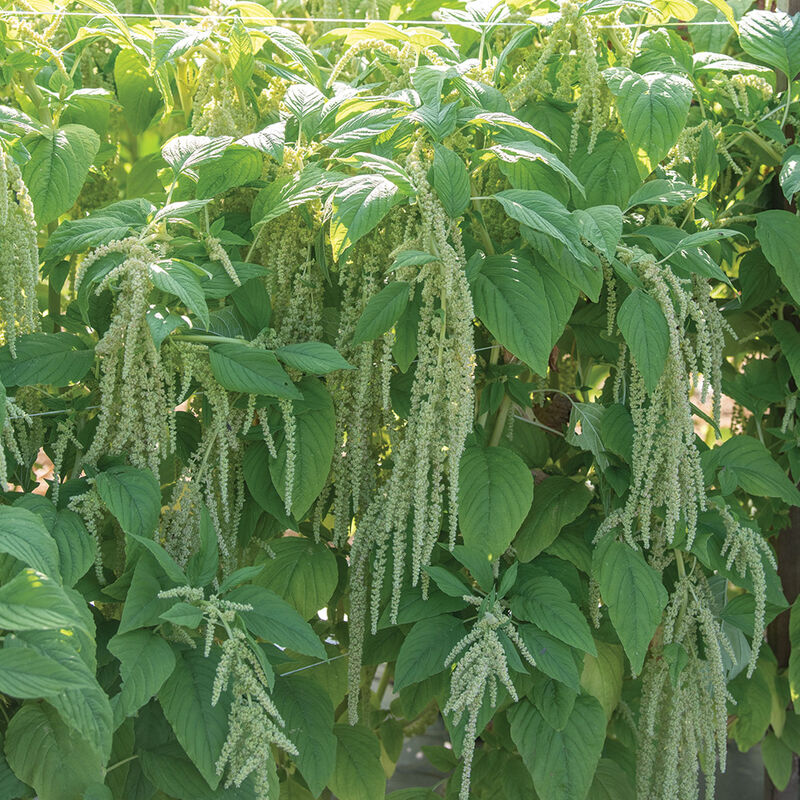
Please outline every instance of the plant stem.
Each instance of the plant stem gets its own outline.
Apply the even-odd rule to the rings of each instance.
[[[512,405],[512,400],[509,394],[505,394],[502,401],[496,417],[495,422],[489,442],[489,446],[497,446],[504,431],[508,415]]]

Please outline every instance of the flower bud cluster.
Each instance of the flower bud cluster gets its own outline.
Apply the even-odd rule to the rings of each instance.
[[[705,577],[700,574],[680,577],[665,613],[660,646],[653,648],[644,669],[638,740],[637,796],[661,800],[685,800],[699,797],[699,775],[701,768],[705,776],[705,796],[713,796],[716,770],[725,770],[727,738],[727,702],[732,699],[727,691],[722,649],[733,658],[732,648],[714,615],[714,598]],[[686,665],[679,671],[682,658]]]
[[[85,263],[110,252],[121,252],[125,259],[104,277],[96,289],[97,295],[107,288],[115,289],[114,307],[109,327],[95,349],[101,361],[100,393],[101,403],[96,431],[87,455],[87,463],[94,463],[105,453],[126,455],[135,467],[151,470],[157,476],[160,461],[174,448],[173,414],[167,398],[165,370],[146,320],[151,289],[150,268],[157,258],[145,244],[131,238],[100,248],[85,261],[79,279],[85,274]]]
[[[470,783],[471,767],[477,733],[477,720],[487,692],[490,705],[496,707],[498,684],[504,686],[514,703],[518,701],[518,696],[510,676],[506,652],[500,637],[504,634],[516,646],[522,656],[530,665],[535,666],[535,661],[514,627],[510,614],[497,600],[491,609],[484,612],[468,634],[458,642],[446,659],[445,666],[455,665],[452,671],[449,696],[443,711],[445,715],[452,714],[454,723],[458,724],[464,713],[467,718],[464,738],[462,779],[459,800],[468,800]],[[467,600],[477,599],[467,596]]]
[[[40,323],[36,292],[39,274],[39,262],[37,242],[37,229],[32,202],[19,168],[5,150],[0,149],[0,237],[4,244],[0,251],[0,344],[8,345],[12,357],[16,357],[16,339],[19,334],[33,333],[40,329]]]

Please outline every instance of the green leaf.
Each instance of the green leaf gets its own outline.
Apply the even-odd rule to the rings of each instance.
[[[13,697],[22,698],[36,698],[56,694],[66,689],[83,687],[83,676],[76,676],[68,668],[52,658],[23,647],[4,647],[0,652],[0,692]]]
[[[585,800],[601,755],[605,739],[606,719],[602,708],[596,699],[590,696],[579,696],[563,730],[559,731],[552,728],[532,703],[524,699],[510,710],[511,736],[532,777],[537,794],[544,800]]]
[[[158,693],[159,702],[180,744],[212,789],[218,786],[220,778],[216,771],[216,765],[228,733],[229,693],[223,692],[217,704],[212,706],[212,688],[219,657],[219,650],[213,647],[211,654],[206,658],[201,649],[183,651],[177,655],[175,668]]]
[[[565,245],[576,258],[583,259],[583,253],[578,250],[572,238],[574,224],[568,211],[559,201],[542,191],[510,189],[498,193],[492,196],[502,205],[507,215],[535,231],[548,235]]]
[[[588,623],[578,607],[572,602],[569,592],[562,583],[537,565],[529,564],[521,567],[511,600],[512,611],[516,617],[532,622],[540,628],[565,643],[593,655],[598,653],[589,629]]]
[[[244,91],[247,87],[253,75],[255,64],[253,45],[251,38],[241,18],[237,18],[232,27],[229,34],[230,44],[228,55],[230,63],[232,77],[235,85]]]
[[[634,675],[641,672],[649,644],[661,620],[661,616],[668,600],[668,594],[662,582],[660,573],[648,564],[641,553],[622,542],[606,539],[595,551],[595,569],[603,601],[608,607],[611,620],[629,659]]]
[[[30,569],[25,569],[15,577],[0,587],[0,628],[17,631],[61,629],[77,628],[89,633],[83,620],[69,599],[64,589],[48,576]]]
[[[364,341],[375,339],[391,329],[404,312],[408,303],[410,290],[410,284],[402,281],[394,281],[385,286],[380,292],[369,300],[357,323],[353,336],[353,345],[358,344]]]
[[[445,614],[416,622],[404,640],[397,658],[395,669],[394,686],[397,691],[412,684],[417,683],[445,671],[445,660],[455,646],[465,634],[465,629],[461,619]]]
[[[299,384],[304,400],[293,401],[293,414],[295,418],[295,465],[291,507],[292,515],[299,520],[303,519],[324,487],[328,477],[334,452],[336,419],[332,399],[326,387],[316,378],[306,377]],[[269,469],[275,489],[285,502],[286,480],[287,446],[285,438],[278,444],[278,458],[270,461]]]
[[[785,320],[774,320],[772,324],[773,331],[781,347],[781,351],[785,357],[789,365],[792,375],[796,382],[800,381],[800,334],[791,323]]]
[[[23,508],[4,506],[0,506],[0,552],[9,554],[26,565],[56,580],[60,580],[60,557],[56,543],[46,528],[40,516]]]
[[[6,756],[13,771],[20,779],[34,787],[39,800],[64,800],[68,798],[78,798],[89,785],[103,780],[104,772],[100,756],[87,742],[61,720],[56,710],[45,703],[27,702],[11,719],[6,734]]]
[[[611,203],[621,209],[630,195],[640,184],[638,169],[626,139],[608,132],[601,132],[594,148],[590,154],[586,148],[579,149],[572,161],[572,168],[585,187],[586,199],[576,198],[576,204],[585,207]]]
[[[630,775],[616,762],[609,758],[601,758],[597,765],[593,781],[586,800],[636,800],[636,793]]]
[[[584,188],[577,176],[556,156],[549,151],[530,142],[519,141],[515,142],[497,144],[489,148],[502,162],[513,164],[520,161],[533,162],[541,162],[571,183],[582,196]]]
[[[562,476],[551,476],[536,487],[532,506],[514,541],[514,546],[520,561],[525,562],[532,560],[554,542],[563,527],[577,519],[587,506],[592,496],[585,485]]]
[[[163,159],[171,166],[175,179],[182,174],[197,178],[197,174],[195,170],[201,166],[221,157],[233,140],[229,136],[215,137],[187,135],[173,137],[163,146],[161,151]]]
[[[473,282],[473,296],[476,314],[498,341],[520,359],[531,366],[538,375],[546,375],[552,345],[553,332],[551,328],[543,283],[539,274],[530,263],[514,256],[494,256],[485,260]],[[537,325],[530,325],[531,319],[537,319]]]
[[[60,563],[60,572],[65,586],[73,586],[88,570],[93,564],[95,559],[96,543],[89,533],[81,517],[76,512],[64,508],[56,513],[51,533],[59,551]]]
[[[327,654],[322,643],[311,627],[296,610],[275,593],[261,586],[243,585],[229,592],[225,598],[233,602],[253,605],[253,610],[239,612],[250,632],[265,640],[300,653],[327,660]]]
[[[57,261],[72,253],[80,252],[90,247],[94,247],[125,238],[136,230],[146,226],[147,218],[155,209],[151,203],[141,197],[114,203],[83,218],[63,221],[51,235],[41,253],[42,261]]]
[[[667,321],[658,302],[648,294],[640,289],[634,289],[620,307],[617,316],[617,323],[630,349],[633,360],[641,373],[647,390],[652,393],[658,385],[664,370],[670,342]]]
[[[627,200],[626,210],[642,205],[653,205],[678,206],[699,194],[698,190],[694,187],[681,181],[661,179],[654,179],[647,182],[633,193]]]
[[[338,569],[336,559],[328,546],[303,537],[286,537],[273,541],[270,545],[275,557],[266,561],[256,583],[270,589],[292,605],[306,620],[311,618],[328,603],[338,583]]]
[[[210,325],[208,307],[199,278],[189,267],[179,261],[171,260],[163,260],[149,265],[151,281],[156,288],[168,294],[178,297],[187,309],[195,313],[206,328]]]
[[[100,147],[100,139],[92,129],[82,125],[70,124],[35,137],[27,146],[31,158],[22,166],[22,175],[32,199],[37,223],[41,226],[49,224],[70,209],[77,199],[92,163]]]
[[[352,365],[343,358],[339,352],[329,345],[321,342],[308,341],[285,346],[277,349],[275,353],[279,360],[291,367],[307,373],[321,375],[342,369],[354,369]]]
[[[459,155],[443,145],[435,144],[432,171],[432,184],[447,215],[453,219],[457,219],[464,213],[470,202],[470,180],[466,165]]]
[[[280,216],[293,208],[320,197],[330,186],[328,174],[323,172],[318,165],[312,163],[301,172],[292,176],[273,181],[260,191],[252,205],[251,220],[254,226],[268,222]]]
[[[749,12],[739,22],[739,41],[742,47],[748,54],[770,66],[779,69],[792,81],[800,71],[800,25],[796,17],[791,17],[783,11],[754,10]]]
[[[608,720],[610,720],[621,699],[625,666],[623,649],[618,645],[597,640],[596,644],[598,653],[596,657],[586,654],[584,658],[584,666],[581,676],[581,686],[584,691],[597,699],[603,708]]]
[[[682,76],[670,73],[652,72],[640,75],[627,68],[613,67],[603,71],[604,78],[616,100],[618,111],[635,160],[642,178],[646,177],[667,154],[676,142],[686,122],[693,93],[692,84]]]
[[[775,270],[794,301],[800,305],[800,272],[797,268],[796,260],[798,236],[800,236],[800,219],[790,212],[782,210],[769,210],[756,215],[756,232],[764,255]]]
[[[185,602],[178,602],[171,606],[167,611],[163,612],[159,615],[160,619],[170,622],[174,625],[186,627],[192,629],[197,628],[203,620],[203,612],[197,607]]]
[[[598,205],[583,210],[579,209],[572,212],[573,218],[577,221],[581,235],[585,238],[609,260],[614,258],[617,246],[622,236],[623,224],[623,217],[622,210],[616,205]]]
[[[427,566],[423,568],[425,573],[427,573],[442,592],[451,597],[462,598],[464,595],[472,593],[471,589],[458,577],[444,567],[440,566]]]
[[[158,566],[154,557],[145,551],[137,560],[124,605],[118,630],[120,634],[143,627],[161,624],[160,615],[172,605],[173,600],[157,598],[159,592],[174,585]]]
[[[770,778],[776,789],[780,792],[785,790],[791,777],[793,766],[793,751],[770,730],[761,744],[761,752],[765,767]]]
[[[402,201],[404,197],[395,183],[380,175],[372,174],[363,174],[344,179],[336,188],[331,199],[331,212],[330,237],[333,257],[337,262],[344,251],[377,226],[390,209]]]
[[[222,386],[232,391],[287,398],[297,398],[301,395],[272,352],[243,344],[224,343],[216,345],[209,349],[209,355],[212,372]]]
[[[18,337],[16,344],[16,358],[12,358],[8,346],[0,348],[0,379],[5,387],[45,384],[60,387],[82,379],[90,369],[94,360],[94,351],[86,347],[79,337],[65,333],[35,333]]]
[[[314,681],[299,675],[278,680],[273,697],[275,704],[285,723],[285,733],[300,752],[294,761],[314,796],[318,797],[325,787],[335,767],[337,752],[337,738],[333,735],[334,719],[334,708],[328,693]]]
[[[386,778],[381,763],[381,752],[379,742],[370,729],[362,725],[336,724],[333,729],[337,740],[336,763],[328,785],[339,800],[375,800],[385,795]]]
[[[125,119],[130,127],[133,134],[138,134],[148,128],[163,101],[157,86],[149,72],[145,59],[133,49],[125,48],[118,53],[114,62],[114,81]]]
[[[219,554],[217,537],[207,507],[203,504],[200,511],[200,518],[199,531],[200,545],[198,549],[190,558],[186,566],[186,574],[189,580],[189,584],[194,587],[204,587],[216,576],[219,566]]]
[[[204,165],[198,170],[197,197],[201,199],[213,198],[229,190],[258,180],[261,175],[263,164],[263,157],[259,151],[241,144],[233,144],[225,151],[221,157]]]
[[[787,201],[791,202],[794,196],[800,189],[800,146],[796,145],[792,145],[784,152],[779,179],[782,190]]]
[[[161,507],[161,495],[158,480],[149,470],[142,470],[124,465],[113,465],[96,476],[95,486],[103,502],[119,523],[124,532],[143,537],[150,537],[157,526]]]
[[[114,635],[108,643],[108,649],[120,662],[120,674],[122,678],[122,687],[117,699],[122,717],[131,716],[157,694],[175,667],[176,659],[173,650],[162,637],[150,630],[135,630],[126,633]]]
[[[756,439],[749,436],[735,436],[703,455],[703,468],[719,469],[730,471],[737,484],[747,493],[763,497],[779,497],[789,505],[800,505],[800,492],[782,469],[774,460],[764,445]]]
[[[530,472],[520,457],[510,449],[497,447],[486,448],[474,446],[466,448],[461,458],[459,472],[458,509],[461,532],[466,545],[498,558],[508,547],[530,508],[533,495],[533,480]]]

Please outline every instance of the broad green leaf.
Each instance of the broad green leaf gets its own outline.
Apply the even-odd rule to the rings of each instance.
[[[47,630],[79,628],[89,633],[83,620],[67,596],[64,589],[48,576],[30,569],[25,569],[15,577],[0,587],[0,628],[16,631]]]
[[[601,705],[609,721],[621,698],[625,666],[623,649],[618,645],[597,640],[596,644],[598,653],[596,657],[585,653],[583,670],[581,676],[581,687],[587,693],[595,697]]]
[[[474,446],[466,448],[461,459],[459,473],[458,510],[461,532],[466,545],[495,557],[502,555],[508,547],[530,508],[533,495],[533,480],[530,472],[520,457],[510,449],[497,447],[486,448]]]
[[[734,480],[745,492],[762,497],[779,497],[788,505],[800,505],[800,493],[763,444],[757,439],[747,436],[735,436],[703,455],[703,465],[715,469],[730,471]]]
[[[285,733],[300,752],[294,760],[315,797],[319,796],[325,787],[335,767],[337,751],[337,738],[333,735],[334,717],[334,708],[328,693],[318,684],[307,678],[298,675],[278,680],[273,696],[273,700],[285,723]]]
[[[432,168],[432,183],[446,214],[453,219],[457,219],[463,214],[470,202],[470,181],[467,168],[461,157],[448,148],[442,145],[434,144],[434,158]]]
[[[525,562],[530,561],[550,546],[564,526],[572,522],[585,510],[592,496],[585,485],[561,476],[551,476],[536,487],[532,506],[528,514],[514,540],[514,546],[520,561]]]
[[[201,166],[221,157],[232,141],[231,137],[215,137],[188,135],[182,135],[173,138],[163,145],[161,152],[164,159],[171,167],[176,178],[182,174],[186,174],[193,178],[197,178],[197,169]]]
[[[584,209],[579,209],[571,213],[573,217],[577,222],[582,235],[609,260],[614,258],[617,246],[622,236],[623,224],[623,217],[621,209],[614,205],[600,205]]]
[[[609,758],[601,758],[597,765],[593,780],[586,800],[636,800],[636,792],[630,775],[615,761]]]
[[[167,610],[163,612],[159,615],[160,619],[172,623],[173,625],[180,626],[192,629],[199,627],[203,619],[203,613],[201,609],[189,603],[181,601],[173,605]]]
[[[191,586],[198,587],[203,587],[213,579],[219,568],[219,552],[217,536],[207,508],[204,503],[200,511],[199,537],[200,541],[198,550],[190,557],[185,570]]]
[[[255,64],[253,42],[241,18],[237,18],[230,31],[229,38],[230,48],[228,54],[234,84],[242,90],[246,89],[253,75]]]
[[[261,586],[243,585],[229,592],[225,598],[233,602],[253,605],[253,610],[240,612],[248,629],[256,636],[299,653],[323,659],[328,658],[324,646],[311,627],[296,610],[275,593]]]
[[[268,559],[255,582],[270,589],[292,605],[304,619],[309,619],[327,605],[338,583],[338,569],[336,559],[328,546],[303,537],[292,536],[273,541],[270,546],[275,558]]]
[[[233,144],[218,158],[199,168],[198,173],[197,196],[202,199],[215,197],[229,190],[258,180],[261,175],[263,164],[263,157],[260,152],[255,149],[239,144]]]
[[[275,353],[279,360],[291,367],[307,373],[321,375],[342,369],[354,369],[352,365],[343,358],[339,352],[329,345],[321,342],[308,341],[285,346],[277,349]]]
[[[332,185],[328,181],[330,174],[322,171],[318,165],[312,163],[298,174],[271,182],[259,192],[252,205],[251,212],[251,221],[254,226],[266,223],[282,215],[291,209],[318,198]]]
[[[789,322],[785,320],[775,320],[772,325],[774,333],[781,347],[781,351],[785,357],[788,363],[793,376],[796,382],[800,381],[800,332]]]
[[[0,506],[0,552],[9,554],[27,566],[45,574],[57,581],[61,579],[59,551],[55,541],[46,528],[41,516],[23,508]]]
[[[650,174],[675,144],[686,121],[693,94],[692,84],[680,75],[660,72],[651,72],[640,75],[627,68],[612,67],[603,71],[604,78],[616,100],[618,112],[642,179]]]
[[[525,699],[510,709],[511,736],[532,777],[537,794],[544,800],[585,800],[601,755],[605,739],[606,719],[602,708],[596,699],[590,696],[578,696],[568,721],[563,730],[557,731],[548,724],[536,707]]]
[[[796,145],[791,145],[784,153],[779,179],[782,190],[787,201],[791,202],[794,196],[800,189],[800,146]]]
[[[56,710],[47,704],[28,701],[11,719],[6,734],[6,756],[13,771],[20,779],[34,787],[39,800],[62,800],[81,797],[84,790],[92,783],[102,782],[104,775],[103,763],[98,752],[61,720]]]
[[[378,337],[390,330],[404,312],[408,303],[410,290],[410,285],[402,281],[393,281],[385,286],[380,292],[369,300],[357,323],[353,336],[353,344],[358,344]]]
[[[157,593],[174,585],[174,582],[170,581],[159,567],[154,557],[145,551],[137,560],[127,593],[118,630],[119,634],[145,627],[161,624],[160,615],[172,605],[173,600],[159,598]]]
[[[261,130],[251,134],[246,135],[240,139],[236,140],[236,144],[240,144],[268,154],[279,163],[282,159],[283,152],[285,141],[285,121],[280,121],[267,126]]]
[[[222,386],[232,391],[287,398],[297,398],[301,395],[279,363],[274,353],[243,344],[223,343],[209,348],[209,355],[212,372]]]
[[[397,185],[383,176],[366,174],[347,178],[338,185],[331,198],[330,204],[331,212],[330,237],[333,257],[337,262],[344,251],[377,226],[392,207],[401,202],[404,198]]]
[[[617,323],[630,350],[634,362],[641,373],[647,390],[652,393],[658,385],[664,370],[670,342],[668,325],[661,308],[656,300],[640,289],[634,289],[620,307],[617,316]]]
[[[668,600],[668,594],[662,582],[660,573],[648,564],[641,553],[622,542],[607,539],[596,549],[594,558],[596,574],[603,602],[608,606],[610,617],[631,663],[634,675],[641,672],[649,644],[661,620],[661,616]]]
[[[739,25],[739,41],[745,52],[771,67],[778,69],[792,81],[800,71],[800,25],[796,16],[791,17],[783,11],[752,10],[741,19]]]
[[[539,274],[530,263],[514,256],[494,256],[485,260],[473,282],[473,296],[476,314],[498,341],[520,359],[531,366],[537,374],[546,375],[552,345],[553,332],[549,323],[549,316],[543,283]],[[530,324],[530,320],[537,320],[535,325]]]
[[[228,733],[229,693],[223,692],[217,704],[212,706],[212,690],[216,668],[219,660],[219,651],[215,648],[207,658],[200,649],[180,651],[176,659],[175,668],[158,693],[159,702],[179,742],[212,789],[218,786],[220,778],[216,771],[216,765]]]
[[[423,571],[427,573],[442,592],[451,597],[461,598],[466,594],[471,594],[471,589],[458,577],[444,567],[438,566],[426,566]]]
[[[116,635],[108,642],[108,650],[120,661],[120,674],[122,678],[122,687],[117,699],[122,717],[131,716],[157,694],[175,667],[176,660],[173,650],[161,636],[150,630],[135,630],[125,633]]]
[[[455,617],[445,614],[416,622],[404,640],[397,658],[395,669],[394,686],[397,691],[405,687],[434,676],[446,670],[445,661],[453,648],[466,633],[462,621]]]
[[[124,465],[113,465],[96,476],[95,486],[103,502],[119,523],[124,532],[144,537],[150,537],[157,526],[161,507],[161,493],[157,478],[148,470],[142,470]]]
[[[794,301],[800,304],[800,271],[797,267],[797,244],[800,233],[800,218],[790,212],[782,210],[768,210],[756,215],[756,232],[764,255],[775,270]]]
[[[761,744],[761,752],[765,767],[772,783],[779,792],[784,792],[790,780],[793,768],[793,752],[782,740],[777,737],[773,731],[769,731]]]
[[[694,187],[681,181],[661,179],[655,179],[646,182],[627,199],[626,210],[642,205],[655,205],[678,206],[697,195],[699,191]]]
[[[90,369],[94,360],[94,350],[86,347],[79,337],[66,333],[35,333],[18,337],[16,344],[16,359],[12,357],[7,345],[0,349],[0,379],[5,387],[43,384],[55,386],[65,386],[72,382],[80,381]]]
[[[375,800],[384,796],[386,779],[381,762],[381,753],[379,741],[373,734],[371,730],[362,725],[351,726],[344,724],[338,724],[333,727],[337,742],[335,767],[328,784],[332,791],[339,800]]]
[[[542,191],[510,189],[492,195],[503,207],[508,216],[535,231],[548,235],[565,245],[575,257],[581,259],[585,256],[577,249],[572,237],[574,226],[569,213],[559,201]]]
[[[537,676],[537,680],[528,696],[534,703],[548,724],[556,730],[563,730],[569,719],[578,693],[561,682],[551,678]]]
[[[48,239],[41,253],[43,261],[55,261],[68,255],[124,238],[146,225],[147,217],[156,209],[151,203],[142,198],[138,198],[114,203],[83,218],[63,221]]]
[[[572,168],[584,186],[586,199],[575,197],[576,205],[583,208],[609,203],[622,208],[628,198],[639,186],[641,182],[636,164],[626,139],[608,132],[601,132],[594,148],[590,154],[586,148],[582,148],[577,151],[571,163]]]
[[[544,164],[571,183],[582,196],[584,188],[577,176],[556,156],[549,151],[531,142],[521,141],[517,142],[497,144],[489,148],[502,162],[514,164],[520,161],[537,162]]]
[[[532,622],[538,627],[567,644],[596,656],[597,650],[586,619],[579,609],[572,601],[569,592],[562,583],[537,565],[522,565],[511,598],[511,610],[517,618]]]
[[[148,70],[146,60],[133,49],[125,48],[118,53],[114,62],[114,80],[118,97],[122,106],[125,119],[135,135],[147,129],[162,104],[162,98],[156,83]]]
[[[150,276],[154,286],[165,293],[178,297],[187,309],[195,313],[206,329],[209,325],[209,315],[207,303],[199,279],[192,269],[179,261],[171,260],[163,260],[159,262],[150,264]]]
[[[96,543],[89,533],[81,517],[76,513],[68,509],[57,511],[51,532],[59,552],[60,562],[60,572],[65,586],[73,586],[91,567],[95,559]]]
[[[327,388],[317,378],[306,377],[298,384],[303,396],[302,400],[293,401],[293,413],[295,420],[294,442],[295,460],[294,480],[291,489],[291,510],[294,517],[299,520],[305,516],[324,487],[327,480],[334,451],[336,419],[332,400]],[[269,470],[274,486],[282,500],[286,499],[286,479],[287,445],[285,437],[278,445],[278,458],[270,461]]]
[[[90,128],[76,124],[70,124],[37,136],[26,145],[31,157],[22,167],[23,178],[33,201],[36,220],[39,226],[47,225],[69,210],[75,203],[100,145],[99,136]]]
[[[0,692],[12,697],[23,698],[36,698],[56,694],[66,689],[79,688],[83,685],[83,677],[74,675],[66,666],[49,657],[23,647],[4,647],[0,652]]]

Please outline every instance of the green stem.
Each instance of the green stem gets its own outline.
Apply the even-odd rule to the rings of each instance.
[[[512,405],[511,395],[505,394],[502,401],[496,417],[494,426],[489,441],[489,446],[497,446],[505,428],[509,412]]]
[[[112,765],[106,769],[106,775],[113,770],[129,762],[138,758],[138,755],[134,754],[134,755],[121,760]]]
[[[392,672],[390,666],[387,662],[384,666],[384,671],[376,691],[376,696],[375,698],[377,707],[380,708],[381,703],[391,678]]]
[[[789,79],[786,92],[786,102],[782,119],[781,126],[782,130],[786,125],[789,113],[791,103],[792,91],[792,81]]]
[[[238,339],[210,334],[173,334],[170,338],[173,340],[200,343],[212,343],[216,344],[223,343],[229,343],[249,345],[249,343],[242,339]]]

